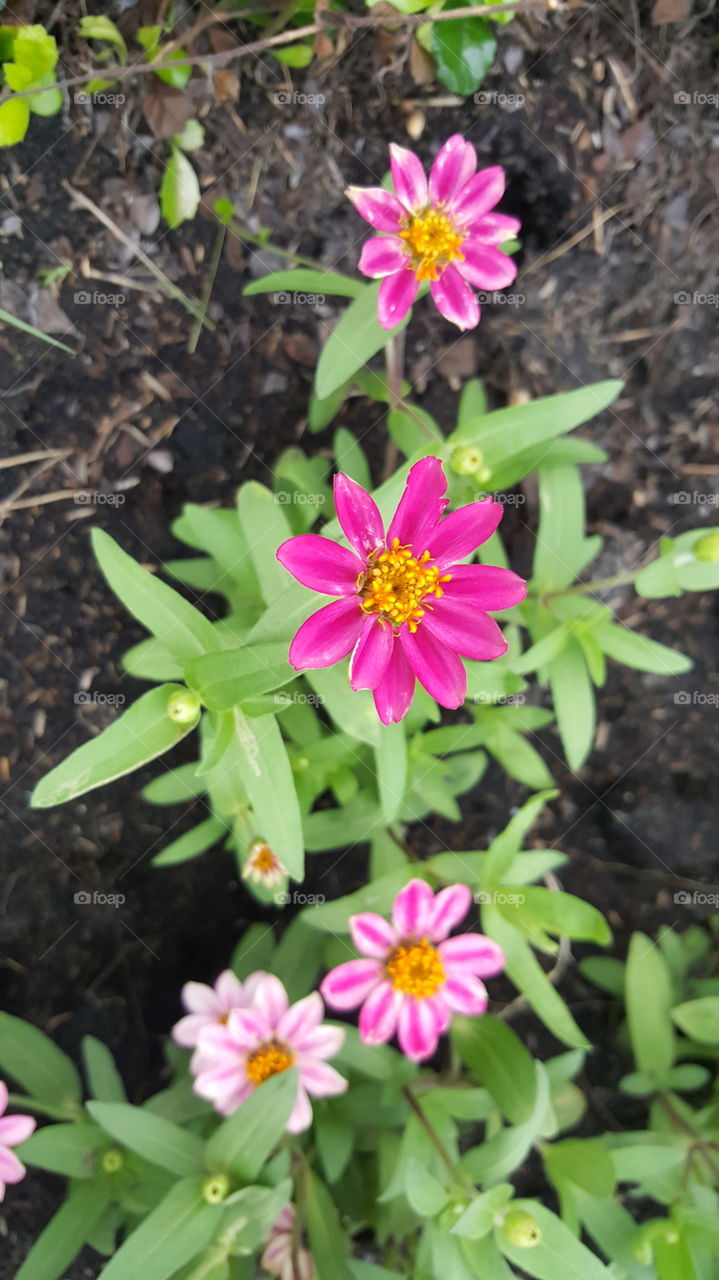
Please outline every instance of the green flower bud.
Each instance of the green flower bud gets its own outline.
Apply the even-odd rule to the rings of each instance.
[[[167,715],[178,724],[183,725],[189,724],[195,721],[202,705],[198,695],[190,691],[172,693],[167,704]]]
[[[458,446],[453,450],[450,461],[451,468],[458,475],[466,476],[475,474],[482,465],[484,460],[482,452],[477,448],[470,446]]]
[[[527,1212],[514,1209],[507,1213],[502,1224],[502,1230],[507,1241],[519,1248],[533,1248],[541,1242],[542,1234],[538,1222]]]
[[[205,1181],[202,1188],[202,1194],[205,1201],[209,1204],[218,1204],[224,1201],[227,1196],[230,1189],[230,1181],[226,1175],[221,1173],[212,1176]]]
[[[705,535],[694,544],[694,554],[697,559],[704,562],[719,562],[719,529]]]
[[[103,1153],[101,1160],[101,1165],[102,1171],[109,1174],[113,1174],[118,1172],[124,1167],[124,1155],[120,1150],[112,1148]]]
[[[679,1234],[675,1227],[666,1219],[653,1219],[644,1223],[635,1236],[632,1245],[632,1255],[638,1261],[647,1265],[651,1265],[653,1261],[655,1243],[660,1241],[672,1244],[678,1242]]]

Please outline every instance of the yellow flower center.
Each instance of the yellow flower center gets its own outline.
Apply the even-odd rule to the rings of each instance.
[[[411,217],[408,225],[398,233],[411,250],[416,277],[419,281],[439,279],[442,269],[454,259],[465,260],[460,248],[465,237],[455,229],[446,214],[437,209],[431,208],[422,213]]]
[[[445,981],[445,970],[438,950],[424,937],[420,942],[403,942],[394,950],[385,966],[386,972],[395,990],[420,999],[434,995]]]
[[[271,848],[267,844],[259,843],[254,845],[251,854],[252,869],[262,874],[267,874],[274,870],[278,866],[278,862]]]
[[[272,1040],[260,1046],[248,1059],[246,1065],[246,1073],[248,1078],[254,1085],[258,1086],[271,1077],[288,1069],[292,1066],[295,1060],[295,1055],[288,1047]]]
[[[442,584],[452,579],[450,574],[440,575],[439,567],[431,560],[430,552],[425,550],[417,559],[408,546],[401,546],[399,540],[395,538],[390,549],[376,549],[369,558],[367,570],[359,577],[358,586],[362,610],[367,613],[376,613],[396,628],[406,622],[413,633],[427,610],[422,606],[428,596],[440,597],[443,593]]]

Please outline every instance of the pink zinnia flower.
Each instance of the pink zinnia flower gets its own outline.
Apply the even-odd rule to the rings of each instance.
[[[172,1027],[171,1037],[180,1047],[197,1049],[199,1034],[208,1027],[225,1025],[233,1009],[251,1006],[258,983],[266,975],[261,971],[256,972],[244,983],[230,970],[225,970],[219,976],[213,986],[198,982],[188,982],[183,986],[181,994],[183,1003],[188,1012]]]
[[[411,467],[403,496],[386,533],[375,501],[361,486],[342,473],[335,478],[334,493],[338,519],[352,551],[316,534],[294,536],[279,547],[276,557],[302,585],[341,598],[315,612],[298,630],[289,649],[289,662],[298,670],[331,666],[351,653],[350,682],[353,690],[372,689],[379,717],[385,725],[402,719],[411,704],[416,678],[441,706],[458,709],[466,695],[466,672],[459,655],[483,661],[501,656],[508,647],[496,622],[486,612],[515,605],[526,596],[526,583],[514,573],[498,567],[460,564],[494,533],[504,512],[501,504],[490,499],[477,501],[444,517],[446,481],[440,460],[429,456]]]
[[[497,248],[520,230],[519,220],[493,211],[505,190],[505,174],[500,165],[477,171],[476,150],[457,133],[444,144],[433,163],[428,181],[420,160],[409,150],[390,144],[391,170],[395,195],[381,188],[349,188],[346,193],[364,219],[384,235],[370,239],[363,247],[359,268],[366,276],[383,279],[378,298],[378,322],[386,329],[394,328],[406,315],[423,281],[430,281],[431,296],[441,314],[462,329],[474,328],[480,320],[479,306],[471,286],[490,291],[504,288],[516,278],[517,265]]]
[[[290,1007],[284,985],[273,975],[263,975],[254,990],[253,1008],[233,1009],[225,1026],[211,1026],[200,1032],[198,1044],[202,1065],[194,1086],[197,1093],[210,1100],[219,1114],[228,1115],[236,1111],[255,1089],[269,1078],[294,1066],[298,1068],[300,1080],[296,1104],[286,1128],[292,1133],[301,1132],[311,1124],[312,1112],[309,1096],[332,1096],[346,1091],[347,1081],[325,1061],[334,1056],[343,1045],[343,1029],[321,1025],[324,1012],[323,1002],[317,991]]]
[[[264,1271],[283,1280],[313,1280],[316,1274],[313,1260],[309,1251],[295,1242],[294,1235],[296,1212],[294,1204],[288,1204],[282,1209],[270,1231],[260,1264]]]
[[[472,902],[472,893],[461,883],[444,889],[435,895],[425,880],[413,879],[398,893],[392,908],[392,925],[375,913],[362,913],[349,918],[354,945],[368,958],[347,962],[333,969],[322,982],[320,991],[330,1007],[345,1011],[361,1006],[358,1029],[365,1044],[387,1043],[397,1031],[401,1051],[410,1059],[417,1062],[432,1056],[454,1013],[477,1016],[486,1010],[488,997],[481,978],[495,975],[505,966],[502,949],[485,935],[470,933],[448,938],[449,931],[465,916]]]
[[[27,1140],[35,1130],[37,1122],[33,1117],[21,1114],[9,1116],[5,1114],[8,1103],[8,1090],[4,1082],[0,1081],[0,1202],[4,1200],[6,1185],[19,1183],[27,1173],[25,1167],[11,1149]]]

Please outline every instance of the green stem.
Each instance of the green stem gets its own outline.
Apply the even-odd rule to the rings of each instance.
[[[467,1189],[466,1180],[457,1169],[454,1161],[421,1106],[419,1101],[412,1088],[409,1084],[404,1084],[402,1091],[410,1107],[420,1122],[451,1177],[453,1185],[464,1193]]]
[[[8,1105],[15,1107],[23,1107],[52,1119],[64,1122],[78,1122],[84,1118],[84,1113],[80,1105],[70,1104],[64,1107],[48,1104],[27,1096],[10,1093],[8,1099]]]
[[[218,228],[212,255],[208,277],[202,297],[201,304],[201,317],[198,317],[188,343],[188,354],[195,354],[200,335],[206,321],[208,309],[220,262],[227,229],[223,223]]]
[[[317,260],[303,255],[267,240],[261,233],[253,233],[240,225],[233,224],[231,228],[239,238],[271,253],[284,258],[298,265],[305,266],[323,273],[327,273],[329,269],[323,264]]]
[[[579,583],[572,587],[549,592],[541,593],[541,598],[548,599],[570,595],[594,594],[599,591],[608,590],[616,586],[628,584],[634,581],[645,565],[641,565],[632,570],[628,570],[608,577],[593,580],[587,583]]]

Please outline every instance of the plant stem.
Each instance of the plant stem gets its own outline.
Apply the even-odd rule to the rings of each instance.
[[[188,344],[188,354],[194,354],[204,325],[222,254],[227,230],[225,224],[219,224],[211,258],[209,273],[201,301],[203,319],[198,318],[191,334]]]
[[[633,582],[643,568],[643,564],[631,570],[627,570],[607,577],[593,580],[587,583],[579,583],[572,587],[546,593],[542,593],[544,599],[548,599],[570,595],[592,594],[602,590],[608,590],[616,586],[624,585]]]
[[[405,329],[388,340],[385,350],[386,371],[390,398],[390,412],[400,409],[403,403],[402,387],[403,383],[405,348]],[[398,448],[390,435],[387,444],[382,476],[383,481],[388,479],[393,473],[396,468],[398,459]]]
[[[436,1131],[423,1110],[410,1084],[405,1084],[402,1091],[410,1107],[424,1128],[434,1147],[455,1183],[461,1181],[454,1162]]]

